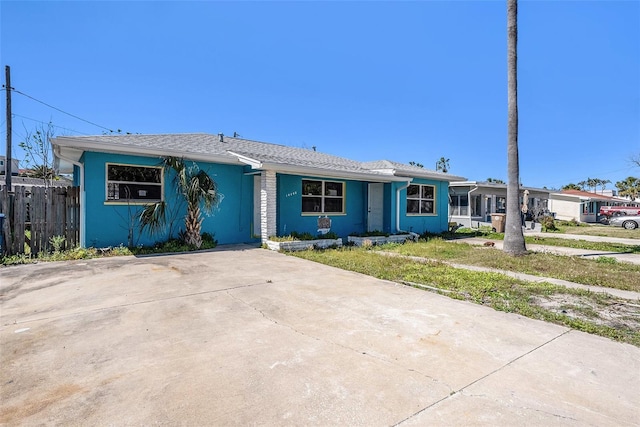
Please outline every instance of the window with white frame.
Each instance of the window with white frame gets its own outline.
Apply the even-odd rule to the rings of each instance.
[[[162,167],[156,167],[116,164],[107,164],[107,201],[144,202],[153,202],[162,200],[163,190]]]
[[[340,182],[319,180],[302,180],[302,213],[320,213],[324,214],[331,213],[344,213],[344,199],[345,193],[344,186],[344,182]]]
[[[435,214],[435,187],[431,185],[414,184],[407,187],[407,214],[420,215]]]

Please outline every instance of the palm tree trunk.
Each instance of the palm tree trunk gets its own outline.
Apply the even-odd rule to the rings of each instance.
[[[518,145],[518,119],[517,96],[517,0],[507,0],[508,59],[508,172],[507,199],[505,232],[503,248],[504,252],[513,255],[522,255],[526,253],[526,248],[522,228],[519,198],[519,168]]]
[[[188,206],[187,212],[187,216],[185,220],[185,243],[195,247],[200,248],[202,244],[201,229],[202,220],[201,216],[201,212],[199,206],[195,205],[196,206]]]

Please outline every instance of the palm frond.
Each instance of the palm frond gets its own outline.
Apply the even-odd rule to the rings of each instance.
[[[166,223],[166,204],[163,200],[146,206],[141,212],[139,216],[140,228],[141,232],[148,228],[150,234],[153,235],[157,234],[162,231]]]

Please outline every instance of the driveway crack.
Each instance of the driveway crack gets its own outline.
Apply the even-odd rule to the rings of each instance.
[[[472,381],[458,390],[452,392],[448,395],[432,403],[393,425],[394,427],[402,424],[423,412],[433,407],[457,394],[464,392],[467,389],[477,383],[499,372],[523,358],[535,352],[541,348],[546,346],[556,340],[571,332],[573,330],[569,329],[526,352],[511,360],[505,364],[486,374]]]

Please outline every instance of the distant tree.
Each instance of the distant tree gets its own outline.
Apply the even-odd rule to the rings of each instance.
[[[607,183],[608,184],[612,182],[609,180],[597,179],[598,183],[598,185],[602,187],[601,190],[602,191],[604,191],[606,187]]]
[[[593,193],[597,192],[597,187],[602,186],[603,191],[606,186],[606,184],[611,182],[611,181],[598,178],[588,178],[585,183],[586,187],[590,189]]]
[[[407,164],[421,168],[424,168],[424,165],[420,163],[412,161],[411,161]]]
[[[619,191],[619,195],[629,197],[633,200],[637,199],[640,195],[640,179],[635,177],[630,176],[624,180],[616,182],[615,186]]]
[[[569,183],[561,188],[561,190],[580,190],[580,191],[584,190],[583,186],[579,185],[580,184]]]
[[[581,181],[576,184],[580,187],[580,190],[585,191],[587,188],[587,181]]]
[[[526,247],[522,228],[519,195],[520,186],[519,171],[518,132],[517,78],[517,8],[518,4],[517,0],[507,0],[507,48],[508,88],[508,120],[507,167],[508,178],[507,189],[506,223],[503,247],[504,252],[513,256],[518,256],[526,254]]]
[[[53,157],[51,151],[51,146],[49,140],[55,136],[55,131],[53,123],[51,121],[46,124],[41,124],[32,130],[25,127],[25,139],[17,144],[25,153],[25,157],[24,162],[32,174],[30,176],[43,179],[43,186],[49,186],[52,180],[56,177],[53,167]]]
[[[490,178],[487,178],[486,182],[491,183],[501,184],[505,184],[505,180],[504,182],[503,180],[489,177]]]
[[[639,167],[640,167],[640,153],[638,153],[638,154],[631,157],[631,159],[632,163],[633,163]]]
[[[450,160],[447,158],[441,157],[436,163],[436,171],[440,171],[444,173],[448,172],[450,168]]]
[[[57,179],[57,177],[54,169],[51,168],[44,165],[39,165],[32,168],[26,169],[19,174],[20,176],[43,179],[48,180],[53,180]]]

